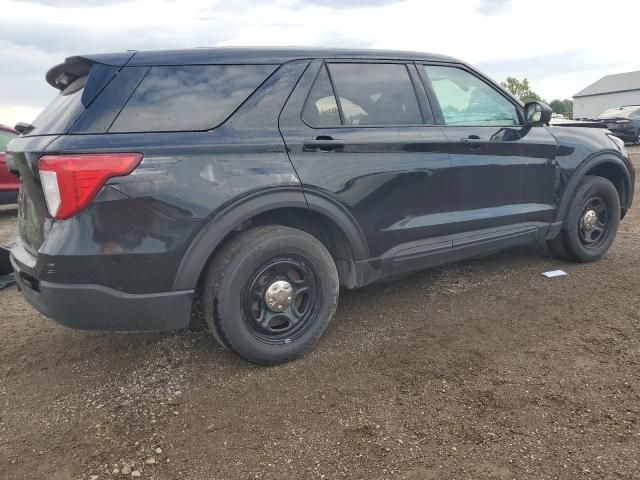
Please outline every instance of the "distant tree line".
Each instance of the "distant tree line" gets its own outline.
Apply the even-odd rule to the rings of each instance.
[[[541,101],[549,104],[553,110],[553,112],[561,114],[568,118],[572,118],[573,112],[573,101],[570,99],[555,99],[548,102],[532,90],[530,85],[528,79],[519,80],[513,77],[509,77],[504,81],[500,84],[507,89],[511,93],[525,103],[533,101]]]

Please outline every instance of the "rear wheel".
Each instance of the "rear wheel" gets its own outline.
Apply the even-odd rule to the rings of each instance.
[[[580,262],[589,262],[601,258],[609,249],[615,238],[620,218],[620,201],[618,193],[614,185],[607,179],[595,176],[586,176],[580,185],[564,220],[562,230],[558,237],[548,242],[552,252],[561,258]]]
[[[251,229],[241,233],[221,249],[209,268],[203,294],[203,311],[206,323],[218,341],[247,360],[261,364],[279,364],[298,358],[312,348],[325,331],[334,315],[337,304],[339,288],[338,275],[332,257],[323,244],[314,237],[300,230],[279,226],[266,226]]]

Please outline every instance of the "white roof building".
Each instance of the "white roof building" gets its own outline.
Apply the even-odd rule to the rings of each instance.
[[[574,118],[593,118],[607,109],[628,105],[640,105],[640,71],[626,73],[607,75],[574,95],[573,112]]]

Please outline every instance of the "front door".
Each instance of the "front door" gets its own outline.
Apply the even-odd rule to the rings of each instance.
[[[291,159],[307,196],[315,194],[328,196],[348,210],[360,225],[369,243],[370,257],[392,257],[422,250],[420,244],[448,234],[452,221],[449,186],[450,159],[447,153],[447,140],[440,127],[436,126],[415,66],[411,63],[348,61],[311,62],[280,116],[280,127]],[[449,248],[451,241],[436,242],[433,248]]]
[[[452,211],[454,223],[452,227],[452,233],[475,235],[479,230],[495,229],[497,233],[518,225],[526,229],[544,229],[551,198],[540,198],[549,192],[545,189],[535,191],[534,181],[554,183],[548,176],[553,174],[555,145],[553,138],[546,130],[540,127],[533,133],[531,127],[522,125],[524,120],[519,107],[501,92],[473,72],[459,66],[421,65],[423,80],[436,105],[435,109],[448,140],[452,164],[451,177]],[[542,144],[543,148],[534,148],[538,144]]]

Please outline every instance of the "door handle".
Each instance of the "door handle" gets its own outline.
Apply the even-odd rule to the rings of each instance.
[[[326,137],[316,137],[315,139],[305,140],[304,143],[304,151],[311,152],[315,151],[328,152],[334,150],[338,150],[344,148],[346,144],[343,140],[335,139],[331,137]]]
[[[471,150],[477,150],[481,148],[486,142],[486,140],[480,138],[479,136],[475,135],[471,135],[468,137],[462,138],[461,141],[463,144],[468,145]]]

